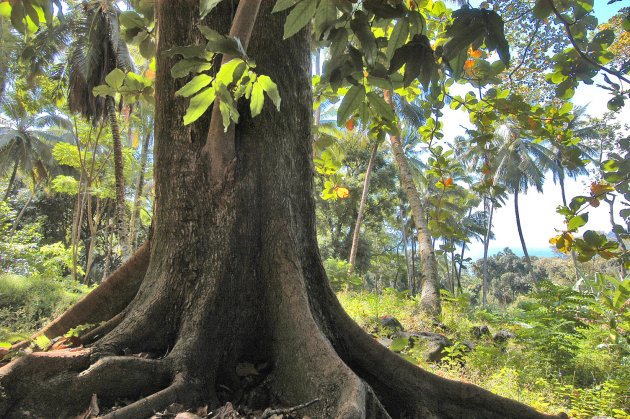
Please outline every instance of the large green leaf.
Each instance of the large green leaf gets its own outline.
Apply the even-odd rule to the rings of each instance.
[[[386,56],[388,61],[393,57],[395,51],[400,47],[405,44],[409,35],[409,22],[407,18],[403,18],[398,20],[392,31],[388,43]]]
[[[284,39],[288,38],[296,33],[308,24],[315,13],[317,6],[317,0],[302,0],[296,4],[287,17],[284,26]]]
[[[220,0],[200,0],[200,18],[202,19],[213,9],[222,1]]]
[[[216,94],[214,87],[209,87],[204,90],[192,98],[183,119],[184,119],[184,124],[187,125],[197,120],[208,108],[214,101]]]
[[[196,93],[203,88],[207,86],[211,83],[214,78],[205,74],[201,74],[196,76],[189,82],[184,86],[176,92],[176,95],[188,97]]]
[[[115,90],[119,90],[122,86],[125,78],[125,73],[120,69],[116,68],[109,73],[105,78],[106,83],[110,86],[114,88]]]
[[[344,97],[338,109],[337,114],[337,126],[344,126],[348,120],[350,116],[359,106],[365,99],[366,95],[365,89],[363,85],[356,86],[352,86],[348,91]]]
[[[250,108],[252,117],[259,115],[263,107],[264,101],[264,90],[261,84],[257,80],[253,86],[250,99]]]
[[[264,75],[260,75],[257,80],[257,84],[258,82],[267,94],[274,104],[277,110],[280,111],[281,98],[279,94],[277,86],[268,76]]]
[[[361,51],[369,68],[375,66],[378,51],[374,34],[370,26],[367,14],[361,11],[357,11],[350,23],[350,27],[360,41],[362,49]]]

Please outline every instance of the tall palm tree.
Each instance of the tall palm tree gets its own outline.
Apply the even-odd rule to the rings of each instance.
[[[495,138],[498,142],[497,151],[494,164],[491,166],[496,168],[494,175],[495,179],[501,181],[514,196],[514,208],[518,232],[523,251],[531,278],[535,283],[535,278],[532,266],[523,235],[520,217],[518,200],[520,192],[527,192],[529,186],[534,186],[538,192],[542,192],[542,188],[547,170],[556,167],[555,158],[551,150],[538,143],[534,143],[523,134],[518,126],[510,121],[507,121],[497,129]]]
[[[134,66],[125,42],[121,37],[118,17],[120,12],[113,0],[85,2],[81,4],[83,17],[76,26],[75,40],[69,58],[69,106],[71,111],[78,112],[96,124],[99,119],[106,116],[109,120],[113,141],[116,194],[116,214],[119,237],[123,258],[129,254],[126,240],[127,234],[125,208],[125,191],[123,169],[122,145],[117,117],[115,99],[109,95],[105,98],[93,96],[93,88],[99,85],[105,84],[105,77],[113,70],[117,68],[127,71],[133,71]]]
[[[390,135],[390,140],[392,149],[399,171],[401,182],[407,194],[408,200],[412,209],[414,221],[417,231],[420,248],[423,278],[420,302],[424,310],[431,314],[438,315],[441,311],[438,270],[438,266],[429,229],[426,215],[420,195],[414,182],[409,163],[404,153],[404,149],[400,140],[396,135]],[[393,106],[391,91],[384,91],[385,101]]]

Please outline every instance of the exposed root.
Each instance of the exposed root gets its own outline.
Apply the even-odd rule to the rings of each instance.
[[[90,350],[75,351],[59,351],[30,354],[20,358],[0,369],[0,417],[19,418],[29,414],[35,417],[69,417],[83,411],[89,405],[92,394],[96,394],[100,402],[110,406],[122,399],[133,399],[150,393],[161,394],[160,390],[169,386],[173,379],[172,365],[164,360],[155,360],[132,357],[110,357],[102,359],[90,366]]]
[[[102,416],[103,419],[131,419],[146,418],[151,416],[155,413],[164,409],[175,402],[190,406],[200,402],[198,393],[195,389],[193,385],[185,380],[182,374],[178,374],[172,384],[168,387],[149,396],[143,398],[129,405]]]
[[[311,401],[297,406],[289,408],[281,409],[269,409],[265,410],[259,419],[267,419],[277,414],[289,414],[306,408],[311,405],[320,401],[319,399],[315,399]]]

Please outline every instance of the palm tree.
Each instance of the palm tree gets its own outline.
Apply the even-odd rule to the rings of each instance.
[[[120,28],[118,18],[119,12],[113,0],[93,1],[81,4],[83,17],[76,26],[75,40],[69,58],[69,107],[71,111],[79,112],[94,124],[102,117],[107,116],[111,129],[113,141],[116,194],[116,216],[121,249],[124,257],[128,255],[126,238],[127,234],[125,210],[125,193],[123,167],[122,145],[115,106],[115,99],[109,95],[105,98],[94,96],[92,92],[94,87],[105,84],[105,77],[113,70],[117,68],[127,71],[133,71],[134,66],[126,45],[120,34]]]
[[[48,114],[35,116],[29,115],[22,103],[13,96],[4,97],[0,106],[2,113],[11,119],[0,119],[0,173],[7,173],[10,169],[11,173],[7,188],[3,197],[3,201],[7,199],[13,187],[18,171],[21,171],[24,176],[31,176],[33,184],[32,193],[14,221],[9,234],[12,235],[43,181],[57,171],[58,166],[52,154],[52,145],[59,141],[67,141],[71,126],[67,120],[54,114]],[[55,131],[50,128],[55,126],[63,129]]]
[[[494,174],[495,179],[501,181],[514,196],[514,208],[518,232],[523,251],[531,278],[535,282],[533,269],[522,232],[519,210],[518,200],[520,192],[527,192],[530,185],[535,187],[541,193],[546,171],[556,167],[555,158],[552,152],[541,144],[535,143],[523,136],[519,127],[508,120],[497,129],[495,138],[498,140],[497,153],[492,167],[496,167]]]
[[[69,132],[72,128],[68,121],[54,114],[48,114],[36,116],[28,114],[23,104],[13,96],[8,96],[3,99],[0,105],[1,112],[9,119],[0,118],[0,174],[12,171],[7,188],[3,197],[3,201],[7,199],[13,187],[18,171],[25,176],[30,176],[35,184],[47,177],[58,168],[57,164],[52,154],[52,145],[59,141],[68,141],[67,133],[52,131],[51,127],[55,126],[63,128]]]
[[[424,310],[431,314],[438,315],[441,311],[438,271],[438,266],[429,229],[425,210],[423,206],[421,197],[414,182],[413,177],[408,160],[405,156],[403,147],[400,138],[394,135],[390,135],[390,140],[392,149],[399,171],[401,182],[407,194],[408,200],[412,209],[414,221],[417,231],[422,263],[422,271],[423,275],[422,288],[420,302]],[[384,91],[385,100],[392,106],[392,91]]]

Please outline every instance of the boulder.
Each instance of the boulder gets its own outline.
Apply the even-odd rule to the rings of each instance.
[[[369,319],[365,328],[368,333],[379,336],[384,336],[391,337],[397,333],[404,331],[403,327],[399,321],[394,317],[390,315],[385,315],[387,316],[375,317]]]
[[[502,329],[495,333],[492,338],[495,343],[504,343],[511,339],[515,338],[516,336],[510,332]]]
[[[491,334],[488,327],[485,325],[476,325],[478,326],[473,326],[470,331],[471,334],[474,338],[479,339],[483,337],[484,336],[490,336]]]
[[[426,348],[423,353],[425,360],[429,362],[440,362],[443,357],[447,355],[445,348],[453,346],[453,342],[447,337],[441,334],[430,332],[423,331],[419,332],[414,332],[409,335],[416,339],[420,345]]]

